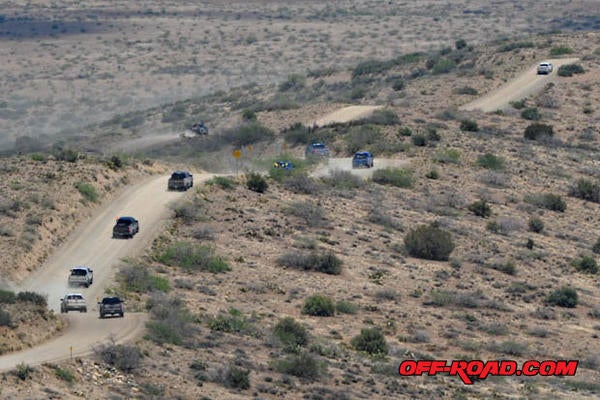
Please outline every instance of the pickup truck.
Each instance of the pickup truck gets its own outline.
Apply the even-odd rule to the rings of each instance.
[[[553,65],[551,63],[547,62],[542,62],[538,65],[537,70],[537,74],[549,74],[551,73],[553,69]]]
[[[93,282],[93,270],[87,267],[83,266],[79,266],[71,269],[68,281],[69,286],[75,286],[82,285],[88,288]]]
[[[82,294],[78,293],[67,293],[61,300],[61,313],[67,313],[70,311],[74,311],[87,312],[87,305],[85,299]]]
[[[193,176],[190,172],[186,171],[175,171],[171,176],[168,181],[168,190],[181,190],[185,191],[193,186]]]
[[[115,238],[123,237],[128,238],[132,238],[135,234],[139,232],[139,221],[132,217],[125,216],[117,219],[115,226],[113,228],[113,232],[112,237]]]
[[[124,317],[124,311],[123,302],[120,298],[116,297],[104,297],[101,302],[98,303],[99,307],[99,315],[101,319],[108,315],[117,315],[120,317]]]
[[[365,151],[360,151],[362,152],[356,152],[353,157],[352,162],[352,168],[360,168],[364,167],[369,168],[373,167],[374,163],[374,159],[373,155],[369,152]]]

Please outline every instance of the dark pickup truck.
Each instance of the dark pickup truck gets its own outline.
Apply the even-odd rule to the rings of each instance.
[[[116,297],[104,297],[102,301],[98,303],[99,307],[99,314],[100,318],[104,318],[108,315],[117,315],[120,317],[124,317],[124,311],[123,302],[120,298]]]
[[[181,190],[185,191],[192,187],[193,187],[193,176],[190,172],[186,171],[175,171],[171,176],[168,181],[168,190]]]
[[[135,218],[124,216],[126,217],[121,217],[117,219],[115,226],[113,228],[113,232],[112,234],[113,238],[125,237],[126,238],[132,238],[135,234],[139,232],[139,222]]]

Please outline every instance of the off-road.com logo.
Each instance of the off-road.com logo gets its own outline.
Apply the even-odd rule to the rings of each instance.
[[[575,376],[579,362],[578,360],[547,360],[543,361],[529,360],[524,362],[520,369],[518,363],[512,360],[492,360],[488,361],[474,360],[469,361],[461,360],[454,360],[450,362],[443,360],[404,360],[399,367],[399,374],[402,376],[426,375],[433,376],[439,373],[446,373],[452,376],[459,376],[465,384],[473,384],[473,379],[485,379],[489,376],[509,376],[513,375],[520,376]]]

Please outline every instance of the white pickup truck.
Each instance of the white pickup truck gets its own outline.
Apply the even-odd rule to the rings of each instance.
[[[68,313],[68,311],[74,311],[87,312],[87,305],[85,299],[82,294],[78,293],[67,293],[61,300],[61,313]]]
[[[87,267],[83,266],[79,266],[71,269],[68,281],[69,286],[75,286],[82,285],[88,288],[93,282],[93,270]]]
[[[537,74],[549,74],[551,73],[553,69],[553,65],[549,62],[542,62],[538,65],[537,70]]]

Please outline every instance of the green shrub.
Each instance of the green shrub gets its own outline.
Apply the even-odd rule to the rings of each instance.
[[[4,326],[5,327],[12,327],[12,318],[10,313],[1,308],[0,309],[0,327]]]
[[[323,181],[328,184],[328,185],[337,189],[347,190],[359,188],[364,185],[364,181],[360,177],[353,174],[349,171],[337,169],[333,169],[330,173],[328,177],[323,178]]]
[[[146,309],[150,311],[151,320],[146,323],[146,333],[145,338],[159,344],[163,344],[168,343],[176,345],[185,345],[194,342],[191,340],[197,331],[196,326],[192,324],[192,317],[184,305],[179,297],[167,297],[164,293],[158,292],[153,292],[147,301],[146,305]]]
[[[524,132],[524,138],[531,140],[536,140],[543,136],[550,137],[554,135],[553,127],[549,125],[538,123],[534,123],[528,126],[527,126]]]
[[[250,109],[247,109],[242,112],[242,119],[246,121],[256,121],[257,119],[256,113],[254,110]]]
[[[497,263],[491,264],[490,263],[489,268],[502,272],[509,275],[516,275],[517,271],[516,264],[512,261],[507,261],[509,262],[501,263]]]
[[[258,334],[251,321],[244,317],[240,311],[234,308],[230,308],[226,314],[222,312],[217,316],[208,320],[208,327],[212,330],[231,333],[254,336]]]
[[[395,91],[400,91],[404,89],[405,87],[405,82],[403,79],[399,78],[398,78],[396,79],[395,79],[392,85],[392,89]]]
[[[178,241],[171,245],[161,253],[156,256],[157,260],[167,265],[179,267],[186,270],[199,271],[205,271],[214,273],[218,273],[230,271],[230,267],[224,259],[214,254],[214,248],[207,246],[199,246],[190,242]]]
[[[121,169],[125,166],[126,162],[124,158],[120,156],[116,155],[112,155],[109,159],[105,161],[105,163],[109,168],[113,170],[117,170]]]
[[[536,217],[531,217],[528,222],[528,226],[530,231],[537,233],[541,233],[542,232],[544,228],[544,224],[542,220],[540,218]]]
[[[450,233],[431,225],[422,225],[413,229],[405,236],[404,241],[406,249],[411,256],[418,258],[443,261],[447,261],[451,252],[453,251],[454,247]]]
[[[439,178],[439,173],[436,168],[432,168],[429,172],[426,173],[426,178],[430,179],[435,180]]]
[[[68,383],[73,383],[75,379],[75,377],[72,371],[68,369],[59,367],[60,366],[55,366],[55,374],[57,378],[67,382]]]
[[[288,350],[295,351],[300,347],[305,346],[308,342],[308,332],[304,326],[297,322],[291,317],[285,317],[278,322],[273,329],[273,333]]]
[[[9,290],[0,289],[0,304],[14,304],[16,301],[16,296],[14,292]]]
[[[411,140],[414,145],[419,147],[423,147],[427,145],[427,137],[424,135],[419,133],[412,136]]]
[[[246,176],[246,182],[247,188],[253,191],[260,193],[264,193],[268,188],[268,183],[262,175],[258,173],[251,173]]]
[[[297,122],[282,131],[285,141],[294,145],[303,144],[308,144],[314,141],[321,141],[316,139],[316,133],[310,128],[306,126],[300,122]]]
[[[583,68],[580,65],[576,64],[566,64],[559,67],[558,72],[557,72],[559,76],[568,77],[572,76],[574,74],[581,74],[585,72]]]
[[[463,39],[459,39],[455,41],[455,47],[458,51],[459,50],[463,49],[467,47],[467,42]]]
[[[472,120],[467,119],[463,119],[460,124],[460,130],[463,131],[471,132],[475,132],[479,131],[479,128],[477,122]]]
[[[113,340],[111,342],[100,346],[94,350],[98,354],[104,362],[124,372],[129,373],[138,369],[141,365],[141,361],[143,357],[143,353],[137,346],[131,345],[116,344]]]
[[[302,352],[296,355],[291,355],[282,360],[276,361],[275,364],[275,368],[278,372],[295,376],[302,379],[312,381],[317,380],[324,374],[326,367],[323,363],[319,362],[315,357],[306,352]]]
[[[86,201],[95,202],[98,200],[99,196],[94,186],[88,183],[87,183],[80,181],[76,183],[75,182],[75,186],[84,198]]]
[[[335,312],[335,305],[334,301],[330,297],[322,295],[316,294],[306,299],[304,303],[302,313],[313,316],[320,316],[325,317],[334,316]]]
[[[441,163],[445,163],[460,164],[460,160],[461,154],[460,150],[452,148],[445,148],[447,149],[440,150],[434,155],[433,159],[437,162]]]
[[[304,172],[296,172],[286,177],[283,182],[285,188],[295,193],[300,194],[313,194],[317,193],[322,189],[321,185],[317,183],[314,179]]]
[[[472,212],[477,216],[485,218],[491,216],[492,212],[491,208],[488,203],[484,200],[481,200],[474,202],[468,206],[468,209]]]
[[[435,63],[433,66],[432,71],[433,74],[443,74],[448,73],[455,69],[456,67],[456,63],[454,60],[446,58],[439,58]]]
[[[592,251],[597,254],[600,254],[600,236],[596,241],[594,245],[592,247]]]
[[[579,258],[573,260],[571,264],[575,267],[577,271],[586,273],[595,274],[598,272],[598,265],[594,257],[587,255],[583,255]]]
[[[124,290],[139,293],[148,293],[156,290],[167,291],[169,290],[169,284],[166,278],[151,275],[146,266],[137,265],[123,267],[117,274],[117,279],[121,284]]]
[[[569,47],[565,46],[559,46],[551,48],[550,52],[550,56],[556,57],[555,56],[565,55],[573,53],[573,49]]]
[[[494,170],[500,170],[504,169],[504,163],[505,165],[504,159],[495,155],[490,153],[486,153],[486,154],[479,156],[477,160],[477,165],[487,169]]]
[[[546,303],[550,305],[554,305],[567,308],[574,308],[578,303],[578,295],[575,289],[568,287],[563,287],[556,290],[549,294],[546,299]]]
[[[413,134],[412,129],[409,127],[405,126],[401,128],[400,128],[398,132],[401,136],[409,137],[410,136]]]
[[[226,177],[220,176],[216,176],[205,182],[208,185],[216,185],[222,188],[223,189],[227,190],[235,188],[236,184],[236,183],[233,179]]]
[[[298,201],[292,203],[288,206],[283,209],[286,214],[295,216],[303,220],[308,226],[313,227],[317,227],[326,226],[327,222],[324,215],[324,211],[322,207],[318,204],[313,203],[309,201],[302,202]]]
[[[230,388],[235,389],[246,390],[250,388],[250,381],[249,377],[250,371],[231,365],[227,370],[222,380],[224,386]]]
[[[382,142],[384,139],[383,135],[379,128],[373,125],[364,125],[351,128],[349,132],[343,137],[346,144],[346,150],[349,155],[352,155],[358,151],[366,149],[369,149],[369,146]]]
[[[277,261],[279,265],[302,270],[313,270],[327,274],[338,275],[341,273],[341,269],[342,261],[334,254],[329,252],[320,254],[291,252],[292,253],[287,253],[279,257]]]
[[[464,87],[457,88],[455,91],[455,93],[463,95],[471,95],[473,96],[478,94],[478,91],[475,89],[469,86],[462,86]]]
[[[405,169],[389,167],[388,168],[376,170],[373,174],[372,179],[375,182],[382,185],[388,185],[405,188],[409,188],[412,187],[414,179],[413,178],[412,171]]]
[[[359,335],[355,336],[351,341],[352,346],[359,351],[363,351],[371,355],[387,355],[389,350],[384,336],[380,330],[376,328],[364,328]]]
[[[347,301],[342,300],[337,302],[336,306],[336,310],[338,313],[349,314],[356,314],[358,311],[359,307],[355,304],[348,301]]]
[[[529,107],[524,109],[521,113],[521,117],[527,120],[532,120],[536,121],[542,118],[541,117],[541,116],[537,108],[538,107]]]
[[[30,378],[32,373],[34,369],[28,365],[22,362],[22,363],[17,364],[14,374],[21,380],[24,381]]]
[[[271,140],[274,136],[273,131],[257,122],[248,122],[236,128],[225,131],[223,134],[224,139],[236,147],[242,147],[262,141]]]
[[[525,106],[526,101],[525,99],[521,99],[521,100],[512,101],[509,103],[513,108],[518,109],[516,110],[523,109]]]
[[[570,188],[569,195],[575,197],[591,202],[600,203],[600,184],[587,180],[582,178],[578,180],[574,186]]]
[[[47,299],[45,296],[35,292],[27,291],[19,292],[16,297],[16,300],[20,302],[29,302],[39,306],[47,307]]]
[[[542,194],[526,195],[524,201],[553,211],[563,212],[567,209],[567,204],[565,200],[559,195],[554,194],[550,193],[540,193]]]

